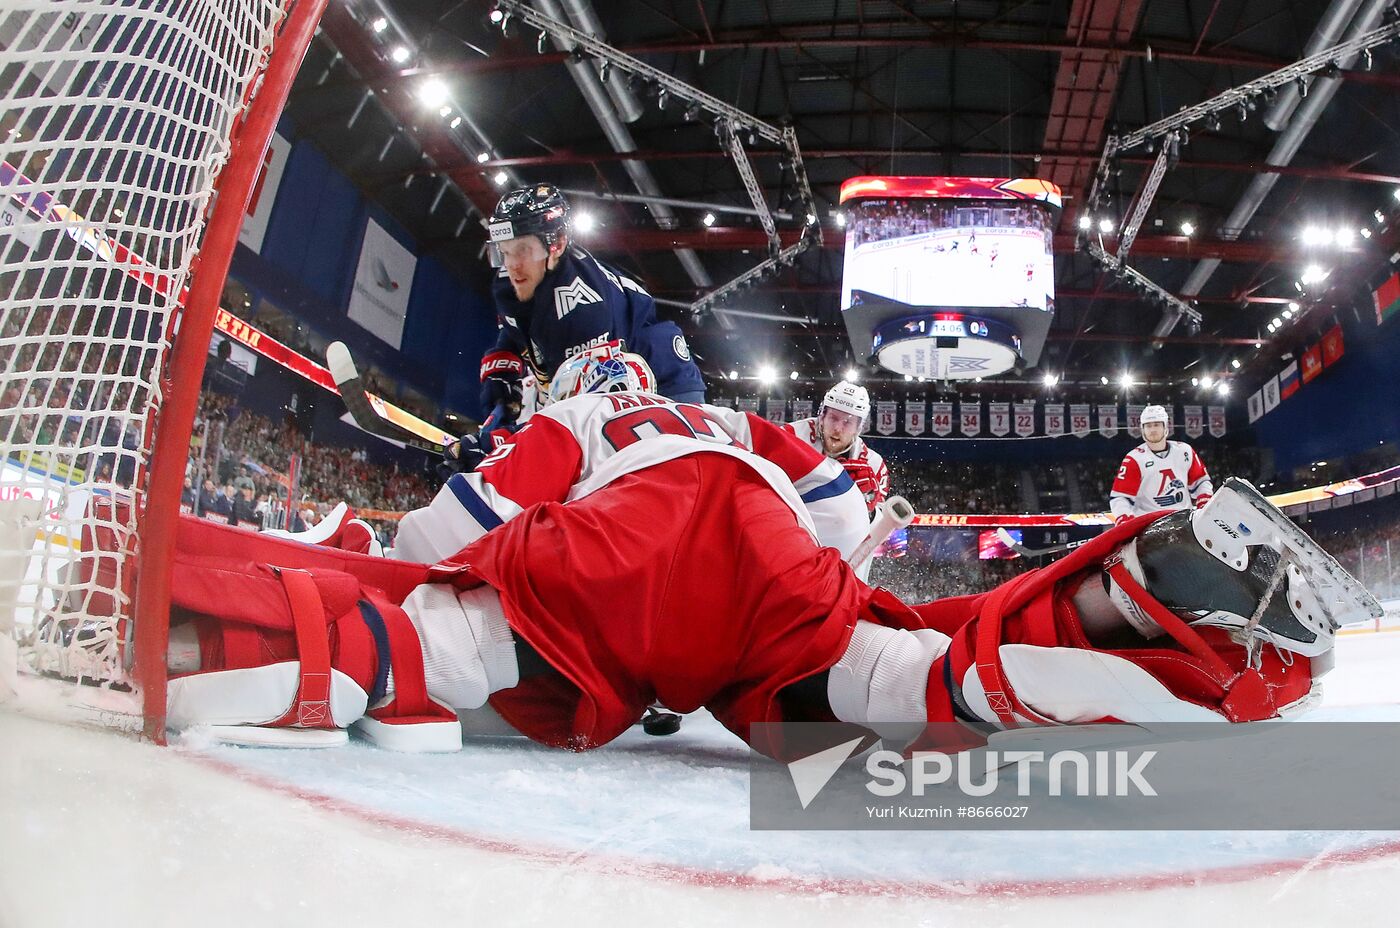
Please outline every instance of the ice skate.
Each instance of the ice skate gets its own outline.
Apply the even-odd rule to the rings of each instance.
[[[1382,616],[1380,604],[1348,572],[1246,481],[1233,478],[1200,510],[1178,512],[1154,522],[1110,558],[1106,582],[1110,598],[1132,625],[1150,639],[1164,632],[1114,568],[1119,565],[1153,598],[1192,626],[1219,626],[1253,649],[1264,643],[1312,658],[1330,652],[1340,626]]]

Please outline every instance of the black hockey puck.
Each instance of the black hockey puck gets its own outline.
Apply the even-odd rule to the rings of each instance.
[[[677,733],[681,726],[681,716],[677,714],[659,712],[649,709],[647,714],[642,721],[643,730],[649,735],[656,736],[667,736]]]

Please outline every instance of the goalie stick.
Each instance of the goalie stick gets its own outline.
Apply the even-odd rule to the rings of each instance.
[[[328,344],[326,351],[327,366],[347,409],[358,426],[365,431],[438,455],[443,454],[444,444],[419,435],[392,421],[374,403],[375,398],[367,393],[348,348],[339,341]]]

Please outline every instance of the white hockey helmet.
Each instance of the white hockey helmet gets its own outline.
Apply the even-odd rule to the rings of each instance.
[[[562,363],[550,382],[548,392],[549,402],[559,402],[582,394],[624,392],[657,392],[656,379],[648,364],[641,356],[620,350],[612,343],[573,356]]]
[[[868,391],[863,387],[848,381],[841,381],[826,392],[820,409],[832,408],[856,416],[864,422],[868,419],[871,407]]]
[[[1160,405],[1153,404],[1145,407],[1142,412],[1140,418],[1140,424],[1145,425],[1149,423],[1156,422],[1160,423],[1164,425],[1169,425],[1169,417],[1165,408]]]

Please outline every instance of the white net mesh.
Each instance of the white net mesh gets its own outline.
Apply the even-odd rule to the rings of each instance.
[[[161,392],[160,377],[221,169],[229,158],[231,136],[249,100],[289,0],[6,0],[0,4],[0,503],[25,498],[41,501],[39,517],[0,518],[0,634],[18,638],[21,669],[111,684],[126,684],[135,552],[139,554],[141,494]]]

